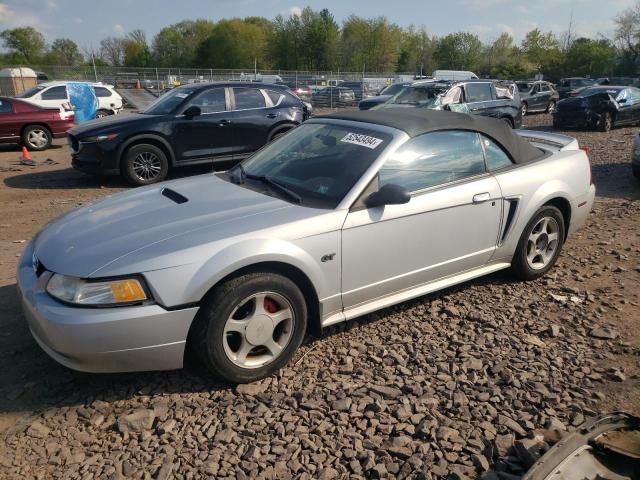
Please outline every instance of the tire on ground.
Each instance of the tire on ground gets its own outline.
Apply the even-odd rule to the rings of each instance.
[[[152,184],[164,180],[168,174],[169,164],[167,157],[161,148],[151,144],[137,144],[128,148],[123,156],[121,166],[121,174],[129,184],[138,186]],[[155,170],[147,177],[143,174],[137,173],[135,167],[136,158],[140,155],[145,156],[155,155],[159,162],[157,166],[159,170]]]
[[[565,236],[565,225],[564,218],[561,212],[557,207],[550,205],[545,205],[538,209],[526,226],[519,241],[512,260],[511,270],[514,275],[520,279],[527,281],[539,278],[546,274],[555,264],[560,254]],[[559,229],[558,235],[559,243],[552,258],[546,266],[540,269],[535,269],[530,266],[527,260],[527,249],[529,237],[537,224],[543,217],[550,217],[555,219],[558,225]]]
[[[23,145],[30,151],[42,151],[47,149],[51,145],[53,137],[51,133],[47,127],[40,125],[31,125],[26,127],[23,131],[21,140]],[[30,135],[31,136],[35,134],[39,134],[43,136],[45,143],[41,145],[34,145],[29,139]]]
[[[206,369],[215,377],[231,383],[248,383],[269,376],[287,364],[302,342],[307,329],[307,307],[304,296],[298,287],[288,278],[276,273],[268,272],[255,272],[233,278],[211,290],[203,300],[189,338],[189,346]],[[235,364],[227,355],[224,348],[224,328],[228,318],[244,299],[262,292],[272,292],[282,296],[289,302],[293,313],[293,329],[287,345],[283,349],[270,363],[259,367],[244,368]]]
[[[605,132],[609,131],[611,129],[613,120],[612,119],[611,113],[607,112],[605,112],[600,119],[599,124],[598,122],[598,127],[600,131]]]

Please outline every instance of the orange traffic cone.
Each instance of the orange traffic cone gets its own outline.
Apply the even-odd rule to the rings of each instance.
[[[26,165],[35,165],[35,162],[31,159],[30,154],[27,148],[23,144],[22,149],[22,156],[20,160],[20,163]]]

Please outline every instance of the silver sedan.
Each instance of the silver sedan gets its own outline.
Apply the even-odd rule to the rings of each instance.
[[[70,368],[93,372],[109,372],[181,368],[186,350],[192,350],[213,375],[231,382],[249,382],[271,374],[290,360],[308,330],[315,330],[508,267],[525,281],[543,276],[554,264],[568,235],[584,224],[595,197],[588,158],[573,138],[537,132],[514,132],[501,121],[455,113],[413,110],[341,113],[310,120],[229,171],[181,179],[117,194],[70,212],[47,225],[28,245],[18,265],[18,283],[28,324],[36,341],[51,357]]]

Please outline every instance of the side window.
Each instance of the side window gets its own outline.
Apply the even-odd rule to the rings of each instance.
[[[491,84],[487,83],[469,83],[465,85],[467,101],[468,103],[492,100]]]
[[[425,134],[409,140],[391,155],[379,171],[379,185],[390,184],[396,184],[412,192],[484,173],[485,169],[482,148],[478,133],[463,131],[442,131]]]
[[[441,103],[442,105],[463,103],[463,92],[462,87],[458,86],[449,90],[442,98]]]
[[[265,99],[260,89],[255,88],[235,88],[233,89],[235,100],[235,110],[255,109],[260,108],[265,108],[266,106]]]
[[[276,106],[282,101],[284,100],[285,96],[282,92],[278,92],[270,90],[264,90],[264,91],[269,97],[270,98],[273,105]]]
[[[44,91],[41,96],[43,100],[67,100],[67,94],[65,86],[55,86],[57,87],[52,87]]]
[[[11,104],[8,101],[0,100],[0,113],[10,113],[12,112],[12,108]]]
[[[542,84],[541,87],[541,91],[544,92],[549,92],[550,90],[549,86],[546,84]]]
[[[200,107],[202,114],[209,113],[224,112],[226,109],[225,92],[224,88],[216,88],[205,91],[194,99],[191,105]]]
[[[484,135],[480,135],[481,137],[486,159],[487,169],[490,171],[494,171],[513,165],[513,163],[510,158],[498,144]]]
[[[631,93],[630,97],[631,99],[631,103],[635,105],[640,103],[640,89],[634,88],[629,89]]]
[[[95,96],[98,97],[110,97],[112,94],[110,90],[104,87],[94,87]]]

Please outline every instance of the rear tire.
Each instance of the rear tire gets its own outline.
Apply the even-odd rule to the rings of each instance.
[[[613,121],[611,114],[609,112],[605,112],[600,119],[598,126],[599,130],[603,132],[607,132],[611,130]]]
[[[48,149],[52,142],[52,135],[48,128],[41,125],[32,125],[25,128],[22,135],[22,144],[30,151],[42,151]]]
[[[559,209],[550,205],[544,205],[536,212],[525,228],[520,239],[512,261],[511,270],[516,277],[526,281],[537,279],[546,274],[556,262],[561,251],[565,236],[565,225],[563,216]]]
[[[528,106],[526,102],[522,102],[521,107],[521,115],[523,118],[527,115],[528,111]]]
[[[556,103],[553,99],[552,101],[550,101],[546,109],[546,113],[549,114],[553,114],[556,110]]]
[[[169,167],[168,161],[166,155],[161,149],[154,145],[148,144],[138,144],[129,148],[125,153],[122,162],[121,172],[126,181],[131,184],[137,186],[147,185],[159,182],[165,179],[168,173]]]
[[[301,290],[288,278],[272,272],[256,272],[230,279],[210,292],[203,300],[190,336],[190,345],[204,366],[213,376],[232,383],[249,383],[271,375],[288,363],[302,342],[307,328],[307,306]]]

